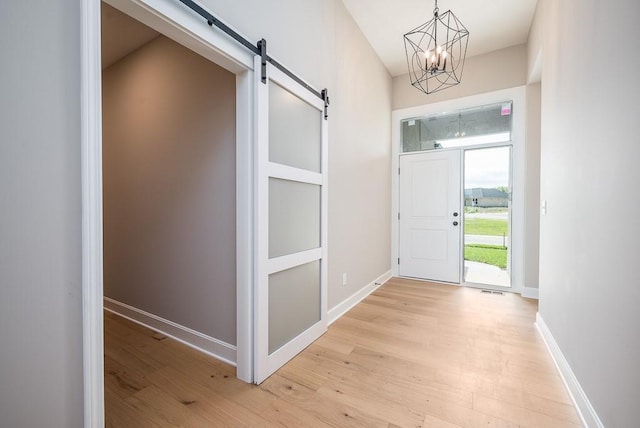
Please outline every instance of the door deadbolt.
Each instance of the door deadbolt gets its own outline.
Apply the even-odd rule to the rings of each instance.
[[[459,215],[458,212],[454,212],[453,215],[455,217],[457,217]]]

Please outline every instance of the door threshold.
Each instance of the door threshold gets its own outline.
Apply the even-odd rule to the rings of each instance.
[[[398,275],[398,278],[412,280],[424,282],[429,282],[437,284],[448,285],[457,286],[461,286],[462,284],[458,282],[450,282],[439,280],[430,279],[415,277],[408,276]]]
[[[512,287],[505,287],[488,284],[477,283],[471,282],[462,282],[461,286],[480,289],[493,291],[513,293],[518,294]]]

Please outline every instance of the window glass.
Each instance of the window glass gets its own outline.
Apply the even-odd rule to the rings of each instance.
[[[406,119],[402,121],[402,152],[408,152],[430,150],[511,141],[512,127],[512,102],[507,102],[429,116],[420,118]]]

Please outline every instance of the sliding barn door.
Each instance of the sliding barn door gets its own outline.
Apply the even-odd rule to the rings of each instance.
[[[327,262],[327,121],[324,117],[324,104],[322,100],[291,78],[268,63],[266,83],[262,82],[260,73],[256,72],[257,137],[256,228],[257,239],[255,308],[254,373],[255,382],[260,383],[325,332],[327,327]],[[256,56],[256,70],[260,70],[260,58]]]

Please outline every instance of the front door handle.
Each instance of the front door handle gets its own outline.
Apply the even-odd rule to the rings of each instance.
[[[454,226],[458,226],[459,222],[458,224],[458,221],[454,221],[453,224]]]

